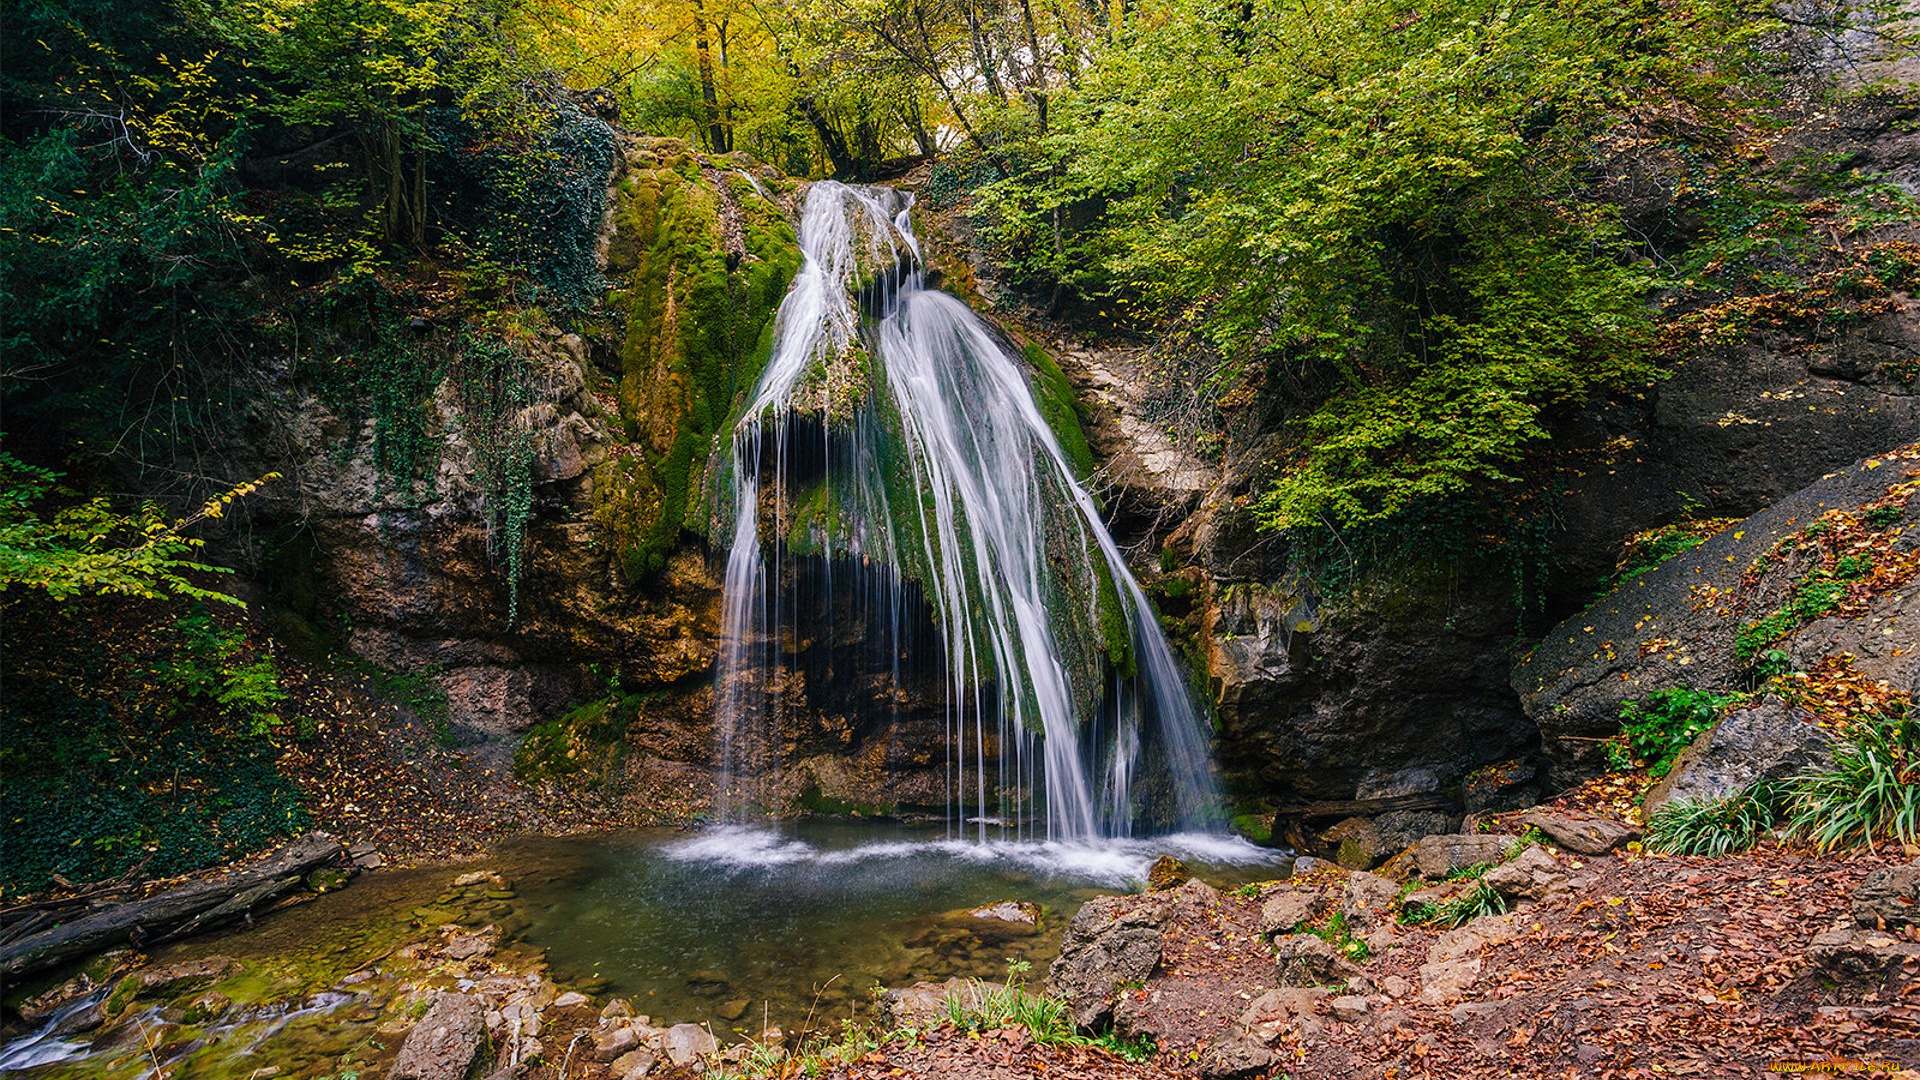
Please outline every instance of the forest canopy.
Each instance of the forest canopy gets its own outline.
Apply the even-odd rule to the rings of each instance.
[[[422,310],[423,277],[448,286],[464,319],[486,321],[505,299],[578,307],[599,295],[588,257],[597,210],[594,165],[612,152],[587,92],[611,99],[630,128],[684,138],[708,154],[742,152],[798,175],[876,180],[932,160],[925,195],[935,205],[963,207],[1011,278],[1054,311],[1153,341],[1191,394],[1181,422],[1205,452],[1245,415],[1287,431],[1254,510],[1268,528],[1345,531],[1524,502],[1543,489],[1536,452],[1572,406],[1662,377],[1651,348],[1658,295],[1709,266],[1724,279],[1771,255],[1759,190],[1737,181],[1793,74],[1780,53],[1781,16],[1757,0],[1539,0],[1158,0],[810,0],[781,4],[717,0],[26,0],[15,6],[4,92],[4,384],[13,428],[151,463],[174,455],[235,396],[232,372],[264,337],[358,335],[363,349],[398,349],[380,330]],[[1623,192],[1652,169],[1678,178],[1661,213],[1646,218]],[[1840,34],[1844,9],[1810,6],[1794,20]],[[389,424],[382,459],[404,469],[407,432]],[[1854,7],[1848,17],[1897,31],[1884,13]]]

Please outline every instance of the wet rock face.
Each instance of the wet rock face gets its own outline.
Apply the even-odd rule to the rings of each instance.
[[[1509,585],[1463,583],[1453,587],[1408,567],[1400,580],[1374,582],[1334,605],[1294,595],[1296,587],[1214,586],[1206,627],[1208,669],[1219,725],[1222,770],[1292,800],[1371,798],[1455,790],[1473,768],[1530,752],[1535,731],[1503,682],[1517,623]]]

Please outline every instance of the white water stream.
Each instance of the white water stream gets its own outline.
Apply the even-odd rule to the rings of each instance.
[[[756,802],[751,775],[779,744],[779,638],[796,614],[783,608],[777,579],[788,541],[781,509],[795,500],[789,466],[802,454],[826,463],[825,490],[834,508],[815,538],[829,559],[876,569],[863,584],[830,583],[829,588],[885,588],[887,616],[866,633],[886,637],[897,668],[910,591],[926,600],[939,635],[945,674],[947,811],[951,832],[987,838],[997,822],[1015,821],[1047,839],[1079,840],[1218,825],[1204,732],[1176,660],[1143,592],[1038,407],[1020,364],[966,304],[926,286],[910,216],[911,198],[896,191],[821,182],[810,190],[799,236],[805,260],[777,314],[773,353],[733,434],[733,539],[726,569],[717,714],[724,764],[721,816],[738,821]],[[762,536],[763,517],[776,523],[775,535]]]

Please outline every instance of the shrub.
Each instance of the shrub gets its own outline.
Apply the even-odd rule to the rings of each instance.
[[[1887,713],[1862,715],[1836,746],[1831,765],[1793,778],[1787,802],[1788,828],[1791,835],[1810,839],[1821,851],[1864,845],[1872,849],[1883,840],[1909,845],[1920,843],[1920,730],[1905,703]]]
[[[1750,850],[1774,825],[1777,819],[1775,809],[1776,795],[1767,785],[1754,785],[1721,799],[1703,800],[1680,799],[1669,803],[1655,811],[1648,823],[1646,847],[1651,852],[1667,854],[1720,856]]]
[[[1621,710],[1623,748],[1629,757],[1644,760],[1649,773],[1655,777],[1664,776],[1675,758],[1702,733],[1710,728],[1722,710],[1740,699],[1737,694],[1715,694],[1684,687],[1674,687],[1654,692],[1643,701],[1625,703]],[[1614,764],[1621,766],[1620,754],[1614,754]]]

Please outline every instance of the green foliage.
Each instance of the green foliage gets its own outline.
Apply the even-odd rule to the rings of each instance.
[[[1701,734],[1710,728],[1724,709],[1742,699],[1739,694],[1719,694],[1682,687],[1673,687],[1654,692],[1641,702],[1626,702],[1621,707],[1622,732],[1618,742],[1610,743],[1610,755],[1616,768],[1630,767],[1635,760],[1643,761],[1652,776],[1665,776],[1675,758]]]
[[[1322,923],[1301,928],[1306,932],[1322,939],[1335,948],[1351,962],[1364,962],[1372,953],[1366,942],[1352,934],[1343,912],[1335,912]]]
[[[1592,2],[1518,10],[1479,0],[1454,0],[1409,17],[1399,4],[1251,4],[1232,13],[1199,1],[1176,4],[1103,43],[1073,92],[1055,97],[1052,132],[1005,156],[1015,169],[977,197],[984,228],[1032,279],[1058,282],[1124,316],[1193,315],[1212,340],[1219,360],[1205,381],[1298,402],[1299,444],[1257,509],[1270,528],[1353,527],[1463,496],[1495,503],[1532,479],[1523,467],[1559,415],[1594,394],[1655,379],[1645,296],[1658,279],[1589,180],[1597,137],[1617,127],[1646,99],[1675,100],[1706,125],[1721,123],[1750,87],[1731,90],[1764,23],[1736,5],[1695,5],[1684,20]],[[1641,137],[1658,144],[1679,134],[1653,129]]]
[[[1077,1034],[1065,1002],[1028,991],[1024,979],[1031,966],[1027,961],[1009,962],[1006,983],[990,989],[975,980],[967,991],[950,994],[945,1003],[945,1019],[959,1029],[970,1032],[992,1031],[1007,1027],[1024,1027],[1037,1044],[1058,1046],[1099,1046],[1132,1061],[1150,1060],[1156,1049],[1147,1039],[1128,1040],[1112,1035],[1090,1037]]]
[[[166,595],[245,606],[237,599],[197,583],[195,579],[232,571],[188,557],[205,543],[185,533],[201,520],[221,517],[230,505],[279,474],[237,486],[209,501],[187,518],[170,521],[158,503],[144,502],[129,514],[116,511],[108,498],[74,499],[49,514],[44,508],[60,474],[21,462],[8,453],[0,454],[0,595],[14,588],[37,590],[58,601],[78,596],[117,596],[151,599]]]
[[[7,832],[7,858],[0,861],[0,892],[43,889],[55,873],[77,882],[100,880],[146,861],[146,874],[159,877],[197,869],[258,848],[309,825],[300,792],[277,771],[282,689],[272,657],[250,645],[243,631],[221,622],[206,608],[119,599],[79,598],[56,602],[31,594],[7,600],[0,615],[9,625],[34,625],[35,635],[11,635],[3,663],[7,692],[0,696],[0,724],[9,734],[0,747],[0,820]]]
[[[1711,800],[1679,799],[1661,806],[1648,821],[1646,850],[1662,854],[1721,856],[1750,850],[1772,829],[1776,821],[1776,794],[1768,785],[1754,785],[1721,799]]]
[[[1609,587],[1615,588],[1702,544],[1710,537],[1733,523],[1734,519],[1710,519],[1706,520],[1688,520],[1634,536],[1627,543]]]
[[[1789,783],[1786,799],[1786,820],[1789,833],[1812,841],[1821,851],[1860,846],[1875,848],[1881,843],[1920,845],[1920,727],[1906,702],[1886,712],[1855,717],[1835,746],[1832,765],[1794,777]]]
[[[522,414],[532,399],[527,356],[523,350],[498,339],[462,333],[454,366],[454,381],[461,395],[465,437],[475,456],[477,484],[485,496],[490,513],[492,548],[496,556],[503,556],[507,567],[509,623],[517,616],[528,524],[532,510],[532,434]]]
[[[1831,569],[1815,569],[1796,582],[1789,596],[1780,608],[1741,627],[1736,636],[1734,650],[1736,658],[1750,660],[1767,647],[1805,625],[1837,609],[1848,594],[1848,584],[1871,574],[1873,560],[1871,555],[1851,555],[1836,560]],[[1809,525],[1808,534],[1815,535]]]
[[[1415,925],[1432,924],[1455,928],[1482,916],[1505,914],[1507,910],[1505,897],[1485,882],[1477,879],[1474,886],[1442,904],[1408,904],[1403,907],[1400,917],[1401,922]]]

